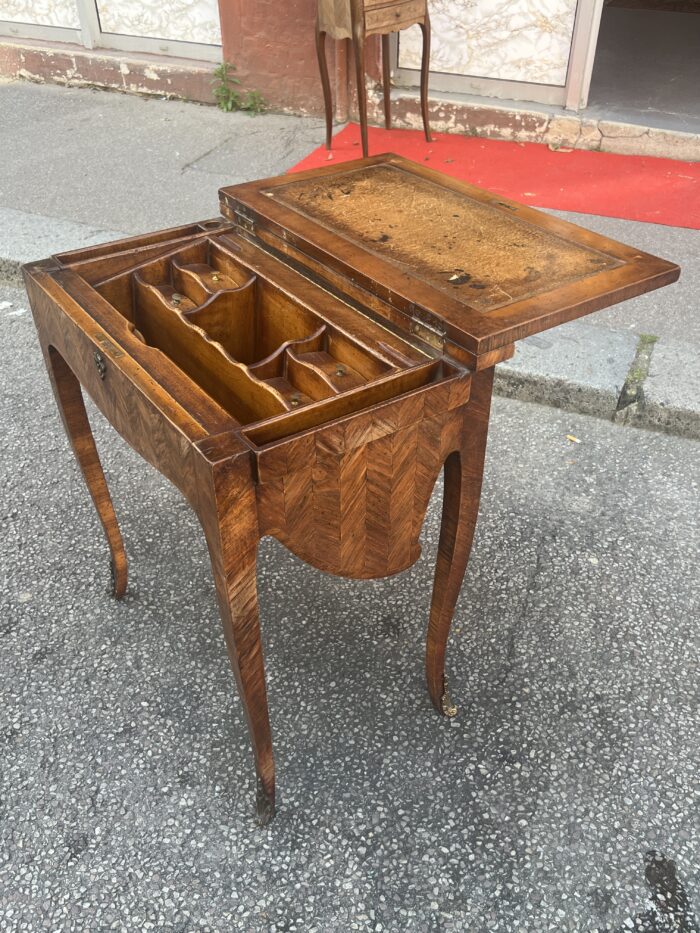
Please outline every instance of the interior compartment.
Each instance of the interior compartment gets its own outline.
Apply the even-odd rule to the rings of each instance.
[[[256,274],[216,237],[205,233],[183,247],[181,241],[172,251],[141,262],[95,282],[94,287],[128,321],[131,331],[153,350],[165,355],[242,425],[252,427],[251,442],[263,442],[262,437],[278,436],[360,409],[444,377],[443,367],[424,357],[404,360],[381,352],[381,343],[363,342],[333,324],[332,320],[294,297],[271,280]],[[269,423],[269,429],[260,434],[256,427]]]
[[[261,446],[317,426],[326,422],[381,403],[406,393],[457,375],[458,370],[441,360],[431,360],[349,392],[331,397],[321,406],[310,406],[281,417],[275,417],[247,427],[244,432],[246,438],[257,446]]]

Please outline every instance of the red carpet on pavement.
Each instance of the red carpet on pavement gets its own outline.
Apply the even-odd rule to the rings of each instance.
[[[700,229],[700,164],[669,159],[565,149],[553,150],[543,144],[507,142],[435,132],[433,142],[427,144],[421,131],[384,129],[369,127],[369,150],[371,155],[392,152],[508,198],[535,206],[687,228]],[[322,145],[293,168],[293,172],[351,160],[361,157],[359,125],[350,124],[335,136],[330,154]]]

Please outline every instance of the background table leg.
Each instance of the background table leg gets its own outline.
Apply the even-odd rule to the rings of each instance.
[[[445,650],[455,607],[462,583],[471,549],[478,513],[483,474],[494,371],[493,367],[473,375],[470,399],[464,410],[461,449],[450,453],[444,464],[444,490],[441,528],[426,647],[426,672],[428,688],[434,707],[444,715],[453,716],[457,713],[446,691],[444,670]]]
[[[43,349],[53,389],[65,429],[101,522],[110,548],[113,594],[117,599],[124,595],[127,584],[127,560],[123,541],[85,407],[80,383],[61,355],[51,346]]]
[[[430,132],[428,110],[428,85],[430,69],[430,57],[431,29],[429,16],[426,10],[425,20],[420,25],[422,32],[423,45],[421,67],[420,96],[422,117],[426,141],[430,142],[432,141]]]
[[[332,96],[325,47],[326,32],[320,31],[318,20],[317,20],[315,33],[317,54],[322,86],[324,101],[326,128],[326,140],[325,145],[327,150],[331,150],[333,113]]]
[[[353,42],[356,76],[358,107],[360,121],[363,158],[368,156],[367,106],[365,79],[365,40],[363,28],[354,25]]]
[[[381,37],[383,82],[383,100],[385,127],[387,130],[391,129],[391,104],[390,93],[391,89],[390,82],[390,34],[383,34]]]

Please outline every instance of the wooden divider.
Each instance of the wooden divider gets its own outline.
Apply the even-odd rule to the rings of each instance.
[[[304,426],[323,422],[446,377],[445,367],[430,360],[392,355],[336,328],[331,321],[264,276],[255,273],[226,246],[209,236],[146,260],[132,268],[95,282],[93,286],[130,322],[131,329],[148,347],[165,355],[241,424],[250,426],[249,441],[283,437]],[[309,409],[301,418],[300,409]]]

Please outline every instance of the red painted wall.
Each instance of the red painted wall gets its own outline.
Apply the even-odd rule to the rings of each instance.
[[[260,91],[272,109],[319,115],[323,115],[323,101],[315,47],[315,32],[316,0],[219,0],[224,60],[234,64],[244,87]],[[327,39],[326,48],[337,120],[345,120],[348,116],[347,42],[336,42]],[[373,36],[367,43],[366,55],[368,72],[378,74],[378,44]]]

